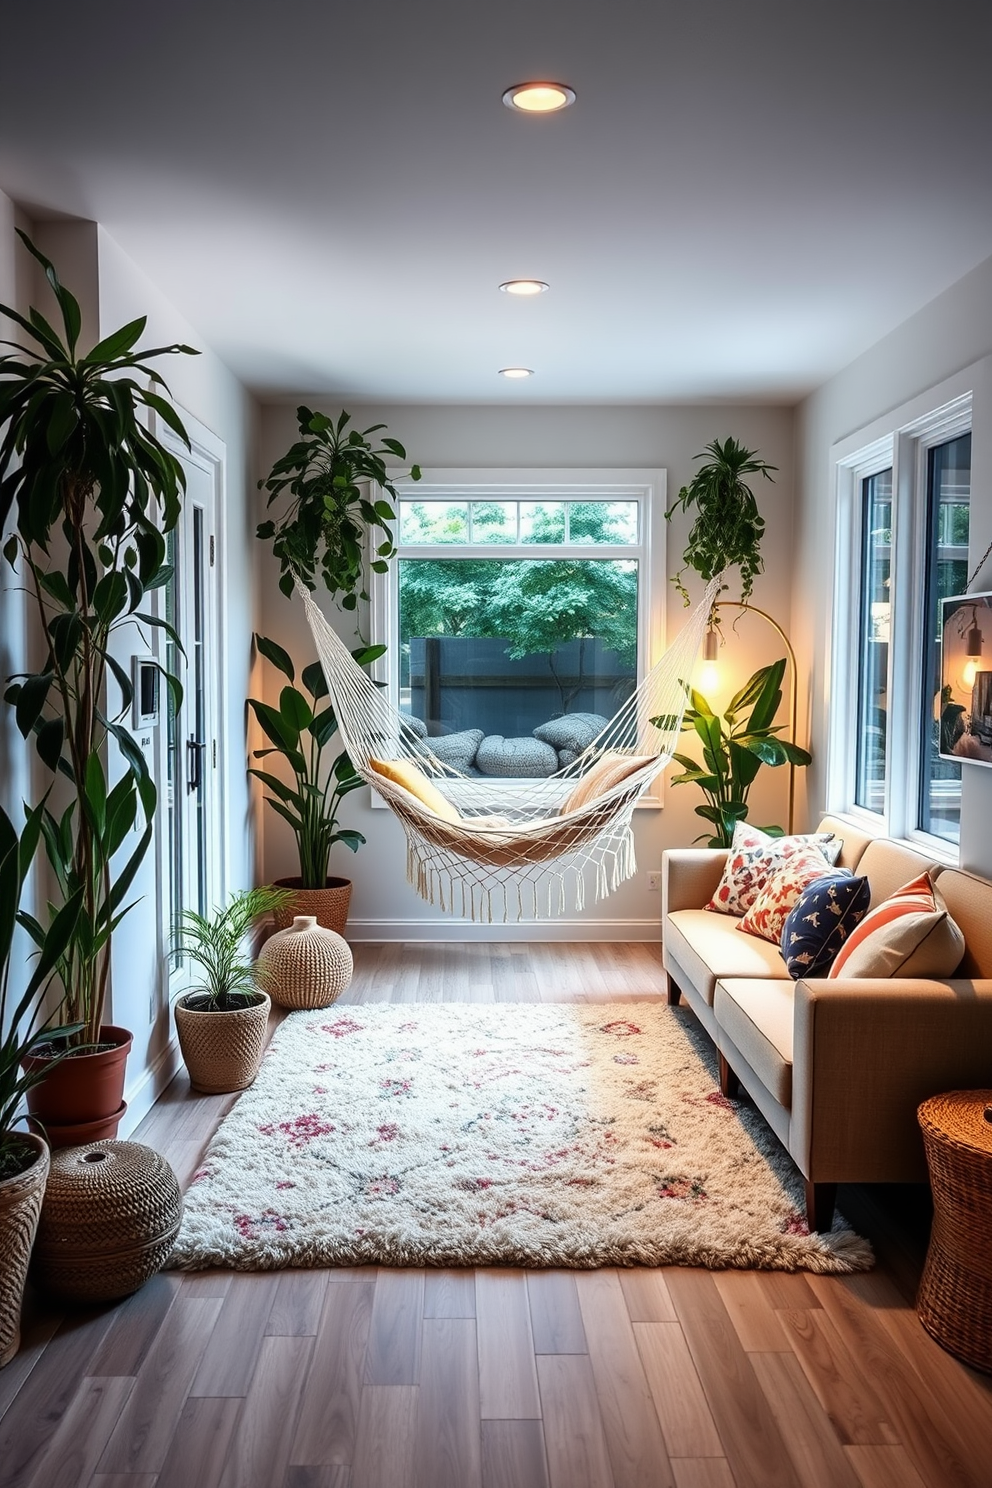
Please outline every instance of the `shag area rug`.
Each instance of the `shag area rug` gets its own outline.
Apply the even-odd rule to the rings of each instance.
[[[667,1264],[840,1272],[870,1267],[871,1248],[839,1221],[828,1236],[807,1233],[799,1174],[759,1116],[718,1092],[712,1047],[685,1013],[654,1002],[611,1004],[369,1004],[293,1014],[278,1028],[256,1081],[223,1121],[186,1196],[183,1225],[170,1265],[184,1269],[224,1266],[247,1270],[356,1264],[565,1266]]]

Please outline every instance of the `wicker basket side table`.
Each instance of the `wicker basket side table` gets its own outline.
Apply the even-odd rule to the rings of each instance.
[[[986,1119],[985,1110],[992,1107],[992,1090],[950,1092],[931,1098],[919,1106],[918,1115],[925,1145],[934,1203],[933,1229],[916,1308],[924,1328],[950,1353],[975,1368],[992,1374],[992,1120]]]

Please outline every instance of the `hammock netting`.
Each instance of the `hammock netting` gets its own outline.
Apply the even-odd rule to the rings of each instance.
[[[424,901],[480,923],[548,917],[584,909],[591,892],[597,901],[606,897],[636,873],[632,825],[633,808],[669,762],[676,747],[687,702],[687,689],[719,582],[715,578],[676,639],[599,734],[572,763],[547,778],[468,777],[436,757],[429,744],[355,660],[303,585],[298,584],[342,738],[355,769],[398,817],[407,839],[407,878]],[[412,763],[455,810],[450,821],[382,772],[383,761]],[[614,776],[631,772],[577,806],[570,801],[591,771]]]

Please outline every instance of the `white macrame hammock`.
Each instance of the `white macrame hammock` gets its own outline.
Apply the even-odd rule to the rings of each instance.
[[[482,923],[544,917],[584,910],[589,877],[597,900],[607,897],[636,872],[632,827],[633,808],[672,758],[687,702],[687,688],[719,583],[714,579],[677,638],[610,721],[572,764],[543,779],[468,777],[441,761],[351,655],[303,585],[296,586],[304,605],[342,738],[356,771],[388,805],[404,827],[407,845],[407,878],[421,897],[442,909]],[[634,773],[576,810],[561,809],[586,773],[606,752],[646,760]],[[461,820],[450,822],[374,768],[372,761],[412,761],[460,814]]]

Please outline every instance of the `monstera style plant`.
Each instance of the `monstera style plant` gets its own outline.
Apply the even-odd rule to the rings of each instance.
[[[288,494],[290,501],[279,517],[259,524],[256,536],[270,542],[281,567],[280,588],[290,596],[296,576],[313,590],[318,570],[328,592],[346,610],[355,610],[359,599],[369,598],[363,584],[366,561],[373,571],[384,572],[395,551],[391,526],[396,511],[384,497],[367,494],[360,483],[371,482],[395,501],[399,498],[383,462],[388,455],[406,461],[406,450],[397,440],[381,435],[378,449],[368,437],[386,427],[377,423],[363,430],[349,429],[350,415],[343,411],[336,421],[301,405],[297,411],[300,437],[258,485],[269,492],[268,507]],[[420,480],[421,470],[415,464],[410,470],[410,479]]]
[[[140,749],[123,721],[132,703],[132,680],[115,656],[115,638],[123,626],[166,624],[147,609],[148,594],[169,580],[165,538],[178,519],[185,480],[181,464],[141,422],[144,411],[154,412],[186,444],[188,437],[151,362],[163,355],[196,353],[183,344],[135,350],[147,322],[142,316],[109,335],[83,354],[79,348],[81,316],[77,300],[61,283],[53,264],[21,233],[24,244],[42,266],[57,303],[62,325],[57,331],[36,308],[26,316],[0,305],[29,343],[6,341],[13,350],[0,359],[0,527],[13,515],[15,528],[2,553],[29,593],[41,644],[39,669],[10,679],[5,695],[24,738],[33,737],[42,766],[61,777],[70,794],[58,816],[46,806],[39,824],[58,893],[46,923],[21,915],[44,955],[49,955],[63,905],[79,900],[79,914],[56,962],[68,1025],[79,1026],[76,1043],[99,1044],[108,992],[112,935],[129,908],[128,894],[151,840],[157,794]],[[121,763],[108,763],[108,741],[116,743]],[[182,694],[177,679],[165,677],[178,703]]]
[[[672,784],[696,784],[704,793],[707,802],[696,807],[694,812],[712,824],[714,831],[705,845],[716,848],[731,846],[735,824],[748,816],[748,793],[762,765],[777,767],[788,763],[805,766],[811,762],[811,755],[801,747],[776,737],[781,728],[773,723],[782,698],[781,686],[786,666],[784,658],[756,671],[731,699],[722,717],[716,715],[703,695],[690,688],[690,705],[685,712],[682,728],[694,730],[702,743],[703,765],[686,755],[677,753],[673,757],[682,767],[682,773],[672,777]],[[765,826],[760,829],[774,835],[781,835],[781,826]],[[658,719],[655,726],[662,726],[664,720]]]
[[[733,567],[738,567],[742,584],[741,599],[746,602],[752,591],[754,578],[763,566],[759,545],[766,529],[750,486],[744,481],[746,476],[759,474],[770,481],[775,468],[730,436],[725,441],[714,440],[696,459],[712,458],[699,468],[688,486],[683,486],[665,516],[669,521],[677,511],[696,512],[683,555],[683,567],[673,579],[687,606],[691,599],[682,578],[687,567],[695,570],[705,582]],[[721,592],[730,586],[723,584]]]

